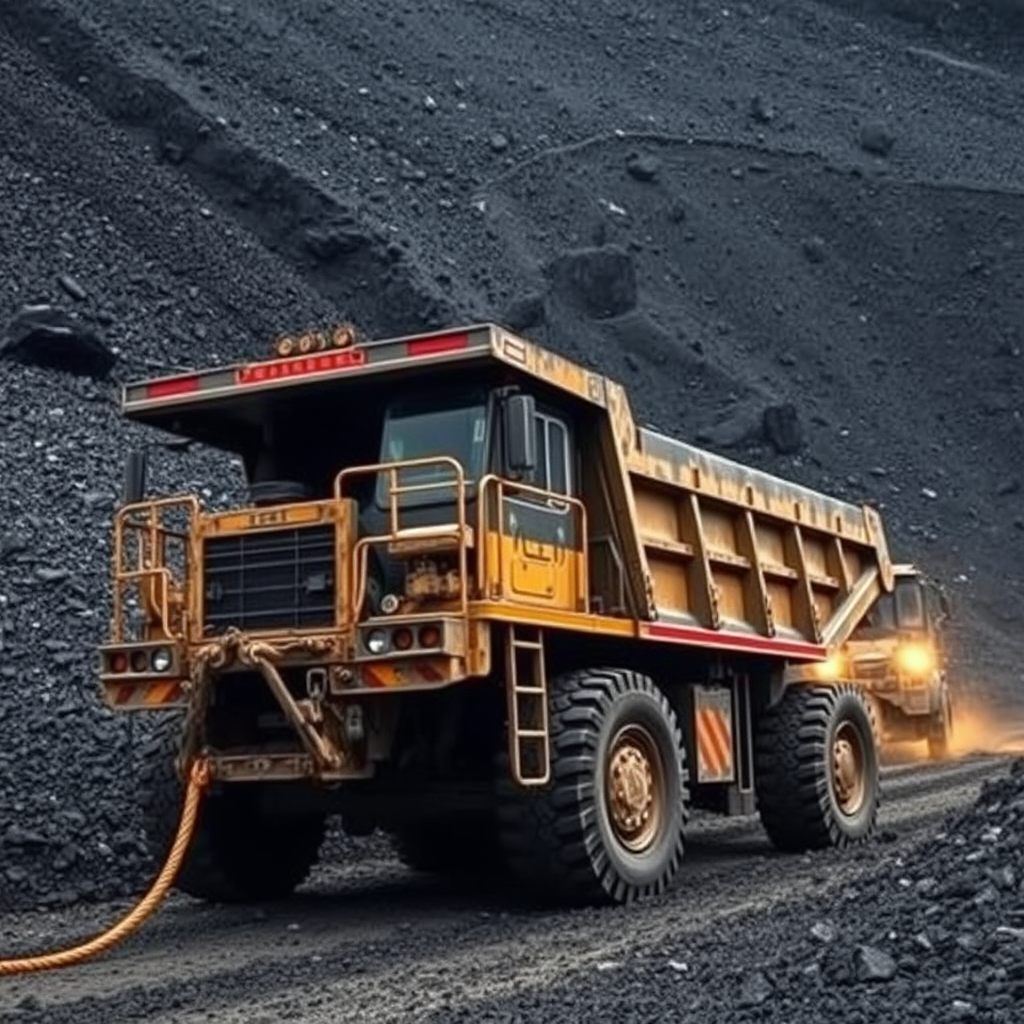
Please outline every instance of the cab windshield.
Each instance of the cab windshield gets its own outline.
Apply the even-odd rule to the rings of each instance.
[[[462,465],[467,486],[478,480],[484,471],[488,433],[487,429],[488,407],[484,397],[461,395],[446,401],[437,397],[397,404],[389,408],[385,419],[380,459],[382,463],[405,461],[442,456],[454,458]],[[455,476],[452,467],[440,463],[403,469],[397,473],[398,486],[424,488],[402,494],[401,506],[432,504],[452,501],[456,495],[452,486]],[[380,507],[387,507],[392,476],[385,472],[378,477],[377,502]],[[435,488],[428,486],[435,482],[442,486]]]
[[[865,624],[868,628],[885,631],[900,630],[923,630],[927,625],[921,587],[916,581],[909,580],[904,582],[898,582],[893,592],[880,597],[866,619]]]

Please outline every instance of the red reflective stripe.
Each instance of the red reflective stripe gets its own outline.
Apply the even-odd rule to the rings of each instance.
[[[243,385],[262,383],[351,368],[364,365],[367,360],[366,350],[350,348],[336,351],[252,364],[238,368],[235,374],[236,383]]]
[[[407,356],[416,357],[437,354],[450,351],[462,350],[468,347],[469,341],[469,335],[465,333],[450,334],[414,340],[407,343]]]
[[[157,399],[192,393],[198,391],[200,387],[200,378],[197,374],[188,376],[161,379],[147,383],[145,389],[147,399]]]
[[[724,713],[716,709],[709,709],[706,724],[709,735],[713,736],[716,744],[716,748],[720,751],[723,770],[730,767],[732,762],[732,747],[731,736]]]
[[[362,668],[362,674],[364,685],[373,688],[387,687],[387,681],[383,678],[375,673],[371,666],[365,665]]]
[[[714,774],[722,774],[726,764],[727,753],[714,730],[711,721],[714,712],[704,710],[698,715],[701,750],[706,764]]]
[[[827,654],[825,646],[804,642],[766,638],[686,626],[677,626],[665,623],[654,623],[646,627],[648,635],[654,638],[660,638],[691,642],[699,644],[813,659],[824,659]]]

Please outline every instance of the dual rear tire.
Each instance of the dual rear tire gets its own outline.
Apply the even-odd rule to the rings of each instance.
[[[524,789],[512,782],[506,769],[499,782],[498,837],[508,867],[518,881],[546,898],[569,904],[627,903],[663,892],[681,867],[688,810],[688,772],[684,743],[674,709],[646,675],[623,669],[597,669],[566,673],[549,683],[551,780],[545,787]]]
[[[755,785],[761,821],[774,846],[782,851],[799,851],[829,847],[845,847],[867,841],[875,831],[880,801],[880,773],[877,731],[870,706],[856,687],[846,684],[790,687],[781,700],[762,716],[755,738]]]

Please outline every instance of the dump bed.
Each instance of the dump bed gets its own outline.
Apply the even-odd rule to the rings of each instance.
[[[641,427],[634,448],[626,459],[639,533],[653,589],[653,600],[661,620],[787,641],[795,653],[804,642],[829,649],[843,642],[881,592],[892,588],[892,571],[880,518],[876,510],[847,503]],[[775,643],[764,649],[782,652],[787,645]]]
[[[255,431],[273,404],[287,402],[299,417],[316,408],[342,408],[350,397],[373,404],[395,394],[447,384],[459,376],[533,391],[576,423],[581,498],[586,507],[589,590],[578,607],[559,621],[621,636],[625,618],[637,637],[799,660],[820,659],[849,635],[881,592],[892,589],[892,570],[880,517],[874,509],[850,504],[636,425],[622,385],[493,324],[479,324],[455,330],[373,342],[131,384],[124,389],[123,411],[129,418],[229,447]]]

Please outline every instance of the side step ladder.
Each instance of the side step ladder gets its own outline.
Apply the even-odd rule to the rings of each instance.
[[[514,781],[523,787],[543,786],[550,780],[550,753],[548,707],[542,630],[538,627],[509,625],[506,647],[506,679],[508,706],[508,734],[510,765]]]

